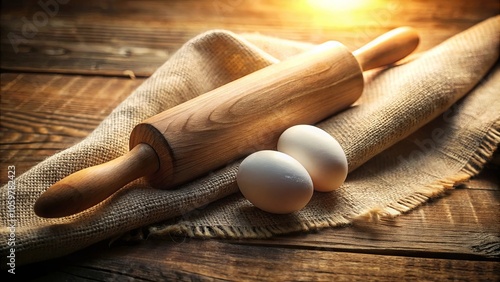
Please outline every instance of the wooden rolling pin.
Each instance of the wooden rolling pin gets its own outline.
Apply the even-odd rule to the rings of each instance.
[[[363,71],[393,63],[405,57],[415,49],[419,42],[418,34],[411,28],[401,27],[383,35],[351,54],[342,44],[333,41],[327,42],[308,51],[276,64],[264,68],[163,112],[146,120],[134,128],[130,137],[130,151],[125,155],[109,162],[82,170],[70,175],[53,185],[37,199],[34,208],[36,214],[43,217],[62,217],[80,212],[99,203],[128,183],[144,175],[153,187],[167,189],[186,182],[258,150],[275,148],[278,137],[288,127],[298,124],[314,124],[348,107],[359,98],[363,91]]]

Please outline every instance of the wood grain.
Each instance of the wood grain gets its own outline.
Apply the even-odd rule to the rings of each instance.
[[[339,111],[347,108],[361,96],[363,87],[363,76],[358,62],[343,46],[335,42],[328,42],[297,56],[266,67],[163,112],[146,120],[134,128],[131,134],[130,148],[144,142],[154,148],[160,158],[160,170],[149,178],[154,186],[170,188],[199,176],[255,151],[275,148],[279,135],[287,128],[296,124],[313,124]],[[214,151],[218,158],[213,157]]]
[[[126,154],[106,163],[86,168],[75,173],[61,180],[54,184],[37,199],[34,205],[34,210],[36,215],[47,218],[51,218],[62,217],[72,215],[87,209],[99,203],[133,180],[148,175],[157,171],[159,167],[158,156],[150,146],[146,144],[139,144]]]
[[[33,16],[43,10],[35,0],[19,1],[2,1],[1,30],[1,69],[6,70],[59,73],[90,74],[129,76],[132,72],[136,76],[148,76],[184,43],[196,35],[211,29],[226,29],[239,33],[254,32],[277,37],[316,43],[322,43],[331,39],[341,41],[351,50],[355,50],[373,38],[395,27],[406,25],[415,26],[423,36],[419,51],[427,50],[453,35],[479,22],[500,12],[500,3],[494,0],[465,1],[399,0],[369,1],[372,5],[351,12],[314,6],[307,0],[292,1],[280,0],[265,1],[233,0],[218,0],[206,1],[200,0],[164,2],[160,0],[132,1],[96,1],[74,0],[65,5],[59,5],[59,11],[48,18],[46,25],[37,24],[31,33],[26,22],[34,25]]]
[[[311,234],[273,238],[269,240],[261,240],[241,241],[240,244],[289,246],[295,248],[318,248],[324,250],[347,252],[359,252],[376,254],[441,258],[470,259],[500,259],[500,237],[498,232],[500,224],[500,205],[498,201],[499,193],[495,191],[464,189],[449,191],[449,195],[438,200],[431,201],[423,206],[395,219],[385,220],[377,223],[355,222],[352,227],[324,230],[317,234]]]
[[[143,79],[132,80],[125,78],[116,78],[81,76],[17,73],[1,73],[0,132],[1,136],[0,147],[1,152],[0,162],[4,164],[15,165],[18,176],[37,163],[61,150],[69,147],[85,137],[122,101],[138,86],[142,83]],[[0,170],[2,182],[6,180],[6,166],[1,166]]]
[[[46,271],[51,270],[48,274],[36,277],[42,281],[79,280],[112,281],[135,280],[160,281],[319,281],[403,281],[407,280],[434,281],[459,280],[476,281],[494,281],[500,278],[500,263],[489,261],[479,261],[398,256],[351,253],[320,248],[296,247],[273,245],[236,245],[214,240],[194,240],[183,242],[150,240],[134,246],[121,246],[110,249],[103,245],[95,246],[91,249],[71,255],[64,260],[60,260],[34,266]],[[18,271],[28,278],[33,268],[24,267]]]

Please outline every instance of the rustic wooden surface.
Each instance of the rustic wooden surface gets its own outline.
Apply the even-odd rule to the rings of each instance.
[[[42,9],[35,0],[25,1],[3,1],[1,16],[1,102],[0,181],[5,184],[7,166],[14,164],[18,175],[51,155],[76,143],[88,134],[124,99],[189,38],[209,29],[222,28],[238,32],[255,32],[291,39],[319,43],[333,38],[344,43],[352,50],[387,30],[403,25],[412,25],[423,35],[419,51],[424,51],[453,35],[491,16],[500,14],[499,1],[366,0],[372,6],[352,12],[310,8],[309,1],[251,1],[247,0],[179,1],[120,1],[72,0],[65,4],[59,4],[57,13],[49,16],[46,25],[36,25],[36,30],[23,36],[23,17],[30,21]],[[17,268],[18,276],[44,281],[125,280],[324,280],[332,281],[352,280],[431,280],[500,281],[500,192],[497,166],[491,165],[480,176],[444,196],[393,220],[372,224],[360,224],[308,234],[293,234],[266,240],[203,240],[186,238],[154,239],[130,245],[102,242],[63,258]],[[19,34],[14,49],[9,34]]]

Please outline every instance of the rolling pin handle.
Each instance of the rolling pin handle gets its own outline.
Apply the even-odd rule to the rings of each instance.
[[[35,213],[39,216],[49,218],[68,216],[82,211],[95,205],[104,200],[119,189],[128,183],[138,178],[154,173],[159,167],[159,161],[156,153],[148,144],[139,144],[123,156],[103,164],[81,170],[70,175],[53,185],[36,200],[34,207]]]
[[[363,71],[365,71],[385,66],[390,65],[404,58],[415,50],[419,43],[419,36],[416,30],[410,27],[399,27],[384,34],[376,38],[367,44],[352,53],[354,54],[360,65]]]

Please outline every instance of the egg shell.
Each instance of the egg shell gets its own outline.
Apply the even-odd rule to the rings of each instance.
[[[297,160],[283,153],[269,150],[264,150],[252,154],[243,160],[239,167],[237,175],[237,183],[242,194],[247,199],[256,207],[267,212],[278,214],[288,214],[299,210],[306,206],[310,200],[314,192],[312,180],[307,171]]]
[[[289,155],[299,161],[306,169],[309,173],[313,181],[315,191],[326,192],[332,191],[341,186],[347,177],[348,169],[347,159],[344,151],[336,139],[323,130],[317,127],[309,125],[297,125],[289,128],[283,132],[278,141],[277,150]]]

